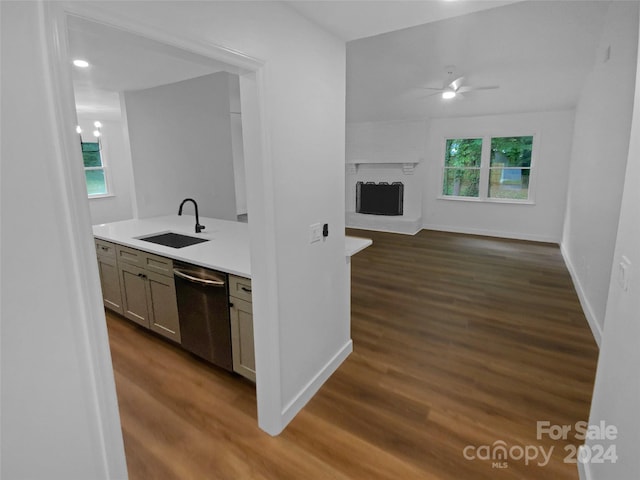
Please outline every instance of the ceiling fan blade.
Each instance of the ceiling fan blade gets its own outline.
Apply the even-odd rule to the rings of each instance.
[[[422,99],[431,97],[436,96],[441,96],[442,93],[439,90],[438,92],[432,93],[431,94],[418,97],[418,99]]]
[[[416,88],[430,90],[441,91],[445,90],[443,88],[431,87],[424,87],[420,86]]]
[[[457,90],[457,93],[462,93],[480,90],[487,90],[496,89],[500,87],[498,86],[486,86],[474,87],[468,86],[464,86]]]
[[[461,76],[452,81],[448,86],[451,89],[455,91],[458,91],[461,87],[464,80],[464,77]]]

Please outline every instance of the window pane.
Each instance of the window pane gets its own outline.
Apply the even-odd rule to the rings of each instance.
[[[82,148],[84,163],[84,167],[102,167],[102,162],[98,143],[88,142],[82,142]]]
[[[512,199],[517,199],[524,200],[528,199],[528,191],[529,185],[530,169],[526,168],[490,168],[489,197],[493,198]]]
[[[101,169],[97,170],[85,170],[85,173],[87,188],[88,195],[93,195],[104,194],[108,193],[106,185],[104,170]]]
[[[480,167],[482,146],[482,138],[476,139],[446,139],[445,165],[447,167]]]
[[[518,137],[495,137],[491,139],[491,151],[490,166],[495,167],[531,167],[531,159],[533,136],[520,136]]]
[[[475,168],[471,169],[459,169],[446,168],[444,177],[443,194],[446,195],[456,196],[475,197],[479,197],[479,186],[480,170]]]

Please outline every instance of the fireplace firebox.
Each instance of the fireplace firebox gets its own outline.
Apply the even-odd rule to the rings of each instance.
[[[359,181],[356,185],[356,212],[364,214],[395,216],[403,215],[403,194],[404,186],[402,182],[393,182],[390,184],[386,182],[366,182]]]

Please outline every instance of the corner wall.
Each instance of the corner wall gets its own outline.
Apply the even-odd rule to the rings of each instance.
[[[2,408],[0,432],[0,476],[4,479],[35,479],[62,480],[73,479],[122,480],[127,478],[127,473],[105,322],[100,292],[95,252],[90,230],[90,217],[82,169],[82,159],[74,126],[70,71],[68,77],[66,122],[62,122],[56,107],[59,96],[53,94],[58,78],[50,71],[49,44],[53,36],[45,24],[53,19],[42,2],[0,2],[2,62],[0,85],[2,137],[1,150],[1,267],[0,401]],[[83,202],[69,202],[69,197],[84,198]]]
[[[609,290],[604,327],[589,423],[600,426],[600,422],[616,427],[618,431],[616,438],[587,440],[586,444],[593,454],[599,444],[606,450],[614,448],[618,458],[615,463],[588,463],[580,466],[581,480],[640,479],[640,458],[637,453],[640,442],[640,381],[637,367],[640,363],[640,349],[638,343],[640,336],[640,96],[640,43],[635,84],[635,98],[633,102],[633,116],[619,223],[611,276],[608,283]],[[624,256],[628,261],[628,285],[621,281],[619,265]],[[629,20],[638,20],[638,13],[629,13]]]
[[[620,207],[628,151],[637,55],[638,23],[638,2],[611,2],[606,18],[594,68],[588,77],[577,104],[565,219],[561,247],[586,315],[598,344],[602,335]],[[604,60],[608,48],[610,48],[610,59]]]

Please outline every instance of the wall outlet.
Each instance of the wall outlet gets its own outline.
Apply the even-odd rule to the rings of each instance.
[[[322,224],[318,223],[310,225],[309,230],[310,235],[309,242],[313,243],[321,241],[322,237]]]

